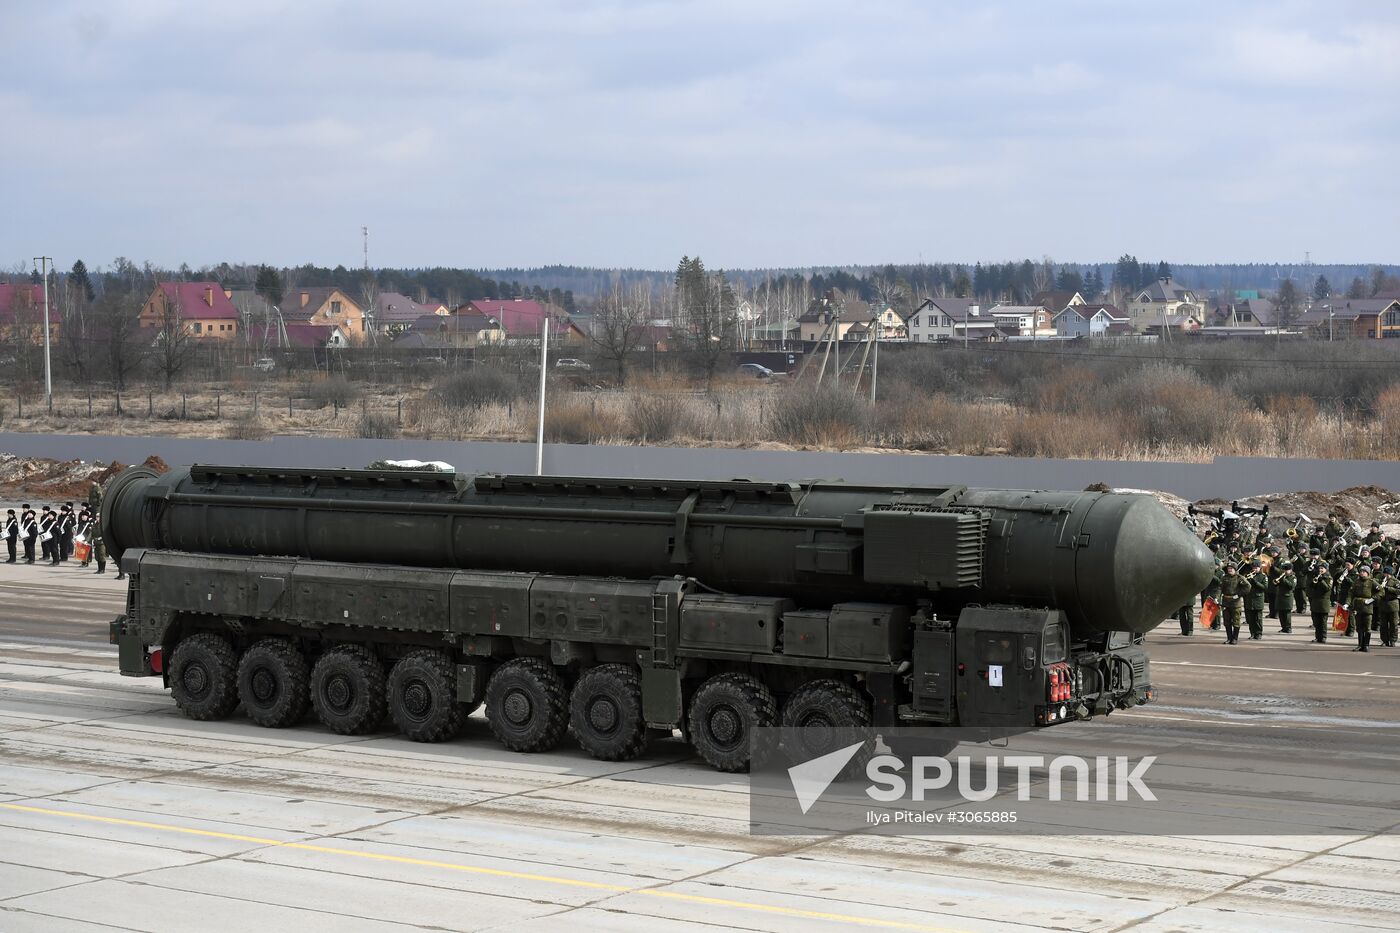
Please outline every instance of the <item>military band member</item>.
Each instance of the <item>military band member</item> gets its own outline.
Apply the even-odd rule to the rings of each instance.
[[[1367,652],[1369,647],[1376,592],[1374,582],[1371,578],[1369,564],[1362,564],[1357,571],[1357,578],[1350,593],[1350,618],[1353,622],[1358,639],[1358,646],[1354,651]]]
[[[1331,596],[1334,582],[1327,563],[1323,560],[1319,549],[1314,548],[1309,563],[1305,569],[1310,613],[1313,622],[1315,634],[1314,641],[1319,644],[1326,643],[1330,616],[1332,609]]]
[[[20,516],[20,533],[22,537],[26,564],[33,564],[35,559],[35,551],[34,547],[38,532],[37,515],[28,503],[22,505]]]
[[[1283,560],[1277,565],[1279,569],[1276,579],[1275,606],[1280,623],[1280,631],[1284,634],[1291,634],[1291,619],[1294,595],[1298,581],[1291,561]]]
[[[1223,563],[1221,558],[1217,557],[1212,577],[1201,594],[1201,601],[1203,610],[1207,600],[1212,600],[1219,605],[1221,593],[1221,580],[1223,573]],[[1219,630],[1222,623],[1218,610],[1210,625],[1210,630]]]
[[[1397,640],[1397,629],[1400,629],[1400,577],[1396,577],[1396,569],[1392,564],[1384,568],[1378,584],[1378,591],[1380,627],[1380,637],[1382,645],[1386,647],[1395,647]]]
[[[57,522],[57,515],[49,506],[45,505],[41,509],[38,525],[39,534],[41,539],[41,561],[54,565],[58,564],[56,545],[57,543],[54,529]]]
[[[1267,575],[1259,558],[1253,558],[1248,566],[1243,572],[1243,579],[1249,584],[1249,590],[1245,597],[1245,615],[1249,630],[1251,640],[1261,640],[1263,633],[1263,619],[1269,585]]]
[[[60,510],[57,522],[57,534],[59,546],[59,562],[65,562],[72,556],[76,519],[71,502],[64,504]]]
[[[1226,563],[1222,577],[1220,603],[1227,637],[1225,643],[1231,645],[1237,644],[1241,620],[1244,609],[1244,596],[1250,591],[1250,584],[1241,578],[1235,565]]]
[[[1340,520],[1336,512],[1328,512],[1328,520],[1324,529],[1324,534],[1329,542],[1334,542],[1342,538],[1345,532],[1345,527]]]
[[[19,520],[14,509],[7,509],[3,530],[3,535],[5,539],[8,552],[8,558],[7,563],[15,564],[17,557],[17,544],[19,537]]]
[[[1343,560],[1342,569],[1334,575],[1333,598],[1335,603],[1348,611],[1348,616],[1346,630],[1342,633],[1344,637],[1352,637],[1354,633],[1354,616],[1350,612],[1350,597],[1356,574],[1354,564],[1349,560]]]

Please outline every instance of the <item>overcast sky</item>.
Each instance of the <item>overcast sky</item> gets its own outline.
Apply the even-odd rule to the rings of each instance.
[[[685,253],[724,267],[1055,257],[1059,261],[1109,261],[1123,252],[1176,262],[1265,260],[1400,261],[1400,3],[1284,0],[977,2],[617,2],[429,2],[0,0],[0,266],[42,253],[108,266],[116,255],[168,265],[247,261],[359,265],[362,224],[369,227],[372,265],[530,266],[550,263],[667,268]]]

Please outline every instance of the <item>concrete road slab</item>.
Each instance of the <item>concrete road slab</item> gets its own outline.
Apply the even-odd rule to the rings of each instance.
[[[958,910],[960,904],[949,900],[950,908],[940,908],[931,900],[925,908],[868,897],[860,904],[781,892],[735,889],[716,885],[688,882],[650,891],[621,895],[595,906],[600,909],[693,924],[785,933],[807,933],[868,928],[904,929],[968,933],[1024,933],[1055,928],[1049,921],[1039,924],[1033,915],[1008,913],[1002,918],[990,920],[967,916]]]
[[[1392,931],[1393,927],[1385,926],[1379,917],[1374,923],[1350,921],[1339,918],[1325,919],[1310,918],[1287,914],[1277,914],[1198,906],[1174,908],[1132,927],[1132,933],[1282,933],[1376,933],[1381,930]]]
[[[1034,917],[1037,925],[1080,930],[1110,930],[1187,900],[1185,895],[1162,885],[1155,898],[1118,897],[1079,885],[1070,890],[1054,875],[1023,874],[1016,880],[991,881],[927,872],[893,871],[883,868],[786,857],[767,857],[706,875],[706,886],[728,892],[722,896],[745,900],[749,892],[778,891],[831,905],[845,903],[847,912],[869,901],[869,891],[879,888],[882,902],[929,912],[950,912],[960,917],[992,921],[1008,921]]]
[[[409,815],[403,812],[309,798],[288,797],[259,793],[253,788],[243,792],[188,785],[172,780],[115,783],[90,791],[80,791],[51,798],[54,807],[67,807],[72,804],[106,807],[141,814],[155,822],[175,818],[215,821],[244,827],[244,832],[268,830],[298,834],[329,835],[372,826]]]
[[[356,917],[339,912],[327,912],[265,903],[256,899],[256,892],[245,892],[242,898],[161,889],[158,905],[152,905],[152,887],[118,880],[104,880],[67,890],[43,893],[19,898],[6,905],[72,920],[98,924],[114,920],[144,933],[189,933],[193,928],[203,933],[247,933],[251,930],[294,930],[298,933],[400,933],[405,930],[429,928]]]
[[[27,767],[0,760],[0,787],[6,794],[18,797],[36,797],[79,790],[84,788],[111,782],[115,778],[107,775],[77,772],[65,769]]]
[[[342,837],[320,840],[314,850],[286,846],[265,848],[240,857],[246,861],[327,871],[348,877],[382,879],[471,893],[533,900],[577,907],[610,897],[620,891],[652,886],[657,879],[598,868],[588,868],[515,859],[486,843],[468,852],[399,845],[387,845]]]
[[[163,814],[154,817],[145,813],[99,806],[88,806],[45,799],[31,802],[6,802],[0,805],[0,841],[13,829],[72,835],[81,838],[149,846],[170,850],[220,857],[257,849],[271,843],[304,840],[309,836],[280,830],[258,829],[252,832],[247,825],[211,820],[186,819]]]
[[[77,872],[34,867],[9,861],[7,857],[0,857],[0,901],[6,900],[38,892],[61,888],[93,880],[93,876],[82,874]]]
[[[75,872],[95,877],[102,877],[187,864],[207,858],[205,853],[181,850],[164,846],[102,839],[89,833],[81,834],[75,831],[78,827],[66,826],[66,831],[55,828],[44,830],[8,826],[3,830],[7,848],[0,860],[6,863],[50,870]]]
[[[114,931],[130,931],[135,928],[119,925],[94,923],[18,909],[6,904],[0,904],[0,928],[9,933],[114,933]]]
[[[666,843],[572,829],[566,824],[539,829],[507,819],[482,818],[473,809],[462,813],[397,820],[368,830],[346,833],[348,838],[418,847],[448,853],[476,853],[523,863],[619,873],[660,880],[677,879],[722,868],[748,858],[747,853],[707,847],[679,835]]]
[[[144,873],[129,879],[132,883],[195,895],[213,896],[232,903],[285,908],[327,917],[338,917],[355,922],[372,921],[434,929],[479,930],[509,925],[520,920],[555,912],[557,905],[532,899],[532,891],[524,887],[514,896],[502,896],[473,891],[469,906],[458,892],[421,884],[378,878],[352,878],[337,872],[289,866],[222,860]]]

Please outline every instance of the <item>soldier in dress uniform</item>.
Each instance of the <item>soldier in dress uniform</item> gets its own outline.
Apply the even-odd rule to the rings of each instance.
[[[1291,619],[1294,595],[1297,585],[1297,576],[1294,572],[1292,562],[1288,560],[1283,560],[1277,564],[1279,569],[1275,583],[1275,607],[1280,623],[1280,631],[1284,634],[1291,634]]]
[[[1203,610],[1207,600],[1212,600],[1219,604],[1221,593],[1221,582],[1223,567],[1223,560],[1217,556],[1214,567],[1214,573],[1201,594],[1201,602]],[[1219,630],[1222,624],[1219,611],[1209,625],[1211,630]]]
[[[1353,621],[1358,639],[1358,645],[1355,651],[1368,652],[1376,592],[1374,582],[1371,577],[1369,564],[1362,564],[1357,571],[1357,577],[1350,594],[1350,617]]]
[[[1327,562],[1323,559],[1319,548],[1314,548],[1304,572],[1307,582],[1309,606],[1315,633],[1314,641],[1320,644],[1326,642],[1332,605],[1331,599],[1334,582]]]
[[[1231,645],[1237,644],[1245,597],[1251,587],[1243,580],[1234,564],[1226,563],[1222,573],[1220,603],[1227,637],[1225,643]]]
[[[35,559],[34,545],[38,534],[38,520],[36,514],[29,504],[25,503],[22,507],[20,515],[20,531],[23,543],[26,564],[33,564]]]
[[[58,565],[57,552],[57,539],[54,531],[57,521],[57,514],[49,506],[45,505],[41,507],[38,524],[38,528],[41,539],[41,561],[54,565]]]
[[[1262,565],[1260,558],[1251,558],[1249,566],[1243,572],[1242,576],[1249,586],[1249,590],[1245,597],[1245,615],[1249,630],[1251,640],[1261,640],[1263,633],[1263,619],[1269,585],[1267,574]]]
[[[17,556],[17,544],[19,536],[19,520],[14,509],[8,509],[6,515],[3,528],[3,532],[8,552],[8,558],[6,562],[12,564],[16,562]]]
[[[76,524],[76,516],[73,510],[73,504],[69,502],[64,504],[61,508],[57,525],[57,532],[59,544],[59,562],[66,562],[73,554],[73,541]]]

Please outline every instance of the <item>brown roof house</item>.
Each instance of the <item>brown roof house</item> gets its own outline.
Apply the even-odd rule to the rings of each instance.
[[[876,316],[868,304],[861,299],[848,297],[838,290],[832,290],[826,297],[813,300],[805,313],[798,318],[799,328],[799,339],[803,341],[816,341],[830,336],[828,327],[834,328],[839,340],[867,340],[870,332],[869,324]]]
[[[365,343],[367,338],[367,323],[363,308],[340,289],[332,287],[290,288],[285,293],[280,309],[286,324],[299,323],[322,325],[336,325],[353,346]]]

